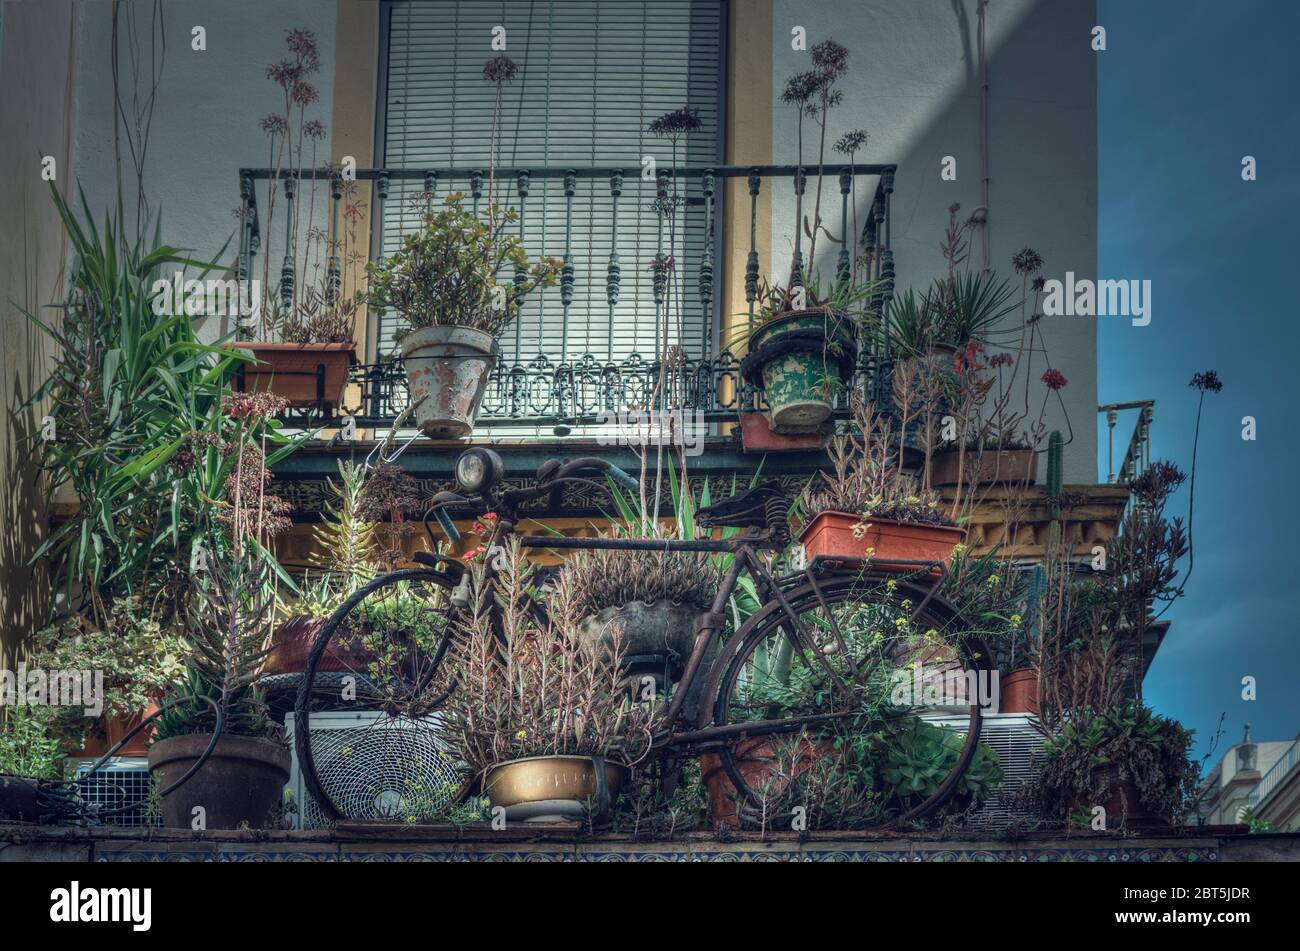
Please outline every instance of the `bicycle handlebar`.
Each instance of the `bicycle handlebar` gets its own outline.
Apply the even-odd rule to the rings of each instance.
[[[580,457],[562,465],[554,458],[539,466],[536,485],[502,493],[501,499],[512,509],[525,502],[541,498],[556,489],[562,482],[583,478],[582,473],[593,470],[606,475],[618,485],[632,491],[639,489],[640,481],[618,466],[597,457]],[[471,502],[469,498],[450,492],[441,492],[434,496],[431,507],[423,517],[427,533],[430,516],[435,517],[449,541],[455,545],[462,537],[447,509],[448,506]]]

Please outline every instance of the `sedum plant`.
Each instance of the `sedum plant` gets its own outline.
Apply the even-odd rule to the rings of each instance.
[[[530,265],[521,237],[507,233],[508,227],[519,219],[516,211],[491,204],[484,218],[464,206],[464,194],[452,193],[438,209],[424,210],[421,229],[405,237],[400,248],[380,264],[368,263],[370,304],[399,311],[411,329],[439,326],[465,326],[497,336],[516,318],[525,294],[540,286],[552,286],[563,264],[554,257],[541,257]],[[516,275],[513,283],[499,279],[504,268]]]

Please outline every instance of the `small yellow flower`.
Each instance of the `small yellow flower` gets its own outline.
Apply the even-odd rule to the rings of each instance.
[[[1018,614],[1012,614],[1010,620],[1013,627],[1019,627],[1022,622],[1022,617]]]
[[[526,739],[527,735],[526,731],[521,729],[515,735],[515,739],[520,740]]]

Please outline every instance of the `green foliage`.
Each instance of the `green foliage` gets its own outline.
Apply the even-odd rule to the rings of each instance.
[[[471,327],[497,336],[515,319],[524,296],[537,287],[553,285],[562,263],[557,259],[544,256],[530,266],[522,238],[507,231],[518,218],[518,212],[491,204],[484,219],[463,205],[464,195],[456,192],[446,197],[440,209],[424,211],[422,228],[404,238],[401,247],[380,264],[368,263],[371,304],[400,312],[410,328],[453,325]],[[516,275],[523,277],[520,283],[509,283]]]
[[[59,741],[49,733],[49,708],[35,708],[24,705],[16,705],[3,710],[4,717],[0,725],[0,775],[14,775],[28,778],[49,779],[58,777],[62,754]]]
[[[1019,306],[1010,283],[991,273],[955,270],[950,276],[938,279],[929,289],[918,295],[910,288],[892,299],[887,317],[885,331],[890,351],[903,356],[920,356],[937,345],[959,349],[972,341],[987,343],[996,336],[998,323]]]
[[[202,430],[218,415],[222,384],[232,374],[237,355],[199,342],[188,315],[156,315],[150,299],[154,281],[172,277],[163,269],[210,268],[161,243],[159,227],[150,246],[128,237],[121,220],[108,216],[99,230],[82,194],[82,223],[52,186],[51,193],[76,256],[61,321],[48,323],[27,314],[56,344],[56,359],[47,381],[33,394],[28,406],[48,400],[55,439],[32,435],[33,449],[53,491],[67,484],[78,498],[78,509],[50,535],[34,556],[53,560],[57,584],[69,593],[83,585],[95,611],[118,593],[136,591],[174,560],[187,524],[209,507],[209,500],[181,487],[181,478],[169,464],[193,431]]]
[[[928,723],[918,717],[908,717],[899,728],[887,731],[884,743],[884,753],[881,774],[897,796],[907,802],[918,803],[934,794],[958,761],[965,742],[961,735],[949,729]],[[982,799],[1002,782],[1002,772],[995,753],[984,744],[979,744],[971,761],[962,775],[954,793],[960,799]]]
[[[1195,801],[1201,767],[1189,755],[1195,733],[1139,702],[1130,702],[1115,712],[1099,714],[1090,719],[1064,723],[1057,735],[1046,740],[1043,767],[1030,790],[1030,800],[1044,818],[1060,820],[1081,804],[1105,803],[1110,794],[1112,782],[1132,781],[1136,786],[1141,804],[1153,814],[1175,824],[1185,819]]]
[[[211,732],[215,727],[215,712],[201,697],[214,699],[224,719],[223,731],[232,735],[262,737],[277,735],[255,686],[270,640],[275,600],[272,570],[267,558],[254,548],[231,548],[218,538],[210,541],[206,570],[197,573],[194,594],[186,605],[186,636],[190,652],[187,661],[190,676],[179,694],[190,699],[160,717],[156,737]]]

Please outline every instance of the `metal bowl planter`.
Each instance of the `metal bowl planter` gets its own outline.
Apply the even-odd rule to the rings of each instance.
[[[237,829],[244,825],[253,828],[265,827],[275,807],[280,803],[283,789],[289,778],[291,760],[289,750],[282,744],[266,739],[222,734],[208,759],[188,781],[160,799],[163,825],[168,828],[193,829],[197,816],[202,815],[205,829]],[[212,739],[212,734],[188,734],[154,742],[148,753],[149,770],[163,790],[183,776],[202,758]]]
[[[39,785],[38,780],[6,774],[0,774],[0,821],[23,821],[34,822],[39,820],[43,812],[40,805]]]
[[[403,336],[400,343],[417,426],[428,436],[434,438],[461,438],[473,430],[491,373],[500,355],[499,343],[491,334],[466,326],[445,325],[418,328]]]
[[[779,434],[815,433],[832,415],[834,392],[852,380],[857,349],[845,319],[823,309],[805,309],[784,312],[763,324],[750,335],[747,355],[741,365],[742,375],[750,385],[762,391],[766,400],[768,421],[773,432]]]
[[[503,807],[507,822],[548,822],[578,820],[585,816],[589,802],[597,815],[603,815],[628,778],[630,771],[624,766],[610,762],[599,756],[553,755],[518,759],[496,765],[488,771],[483,783],[483,790],[494,807]]]

